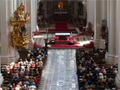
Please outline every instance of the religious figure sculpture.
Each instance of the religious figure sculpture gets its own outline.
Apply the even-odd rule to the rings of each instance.
[[[20,7],[16,8],[18,9],[14,12],[14,17],[11,18],[11,21],[17,21],[15,20],[22,21],[20,20],[26,21],[24,20],[29,20],[30,16],[30,13],[27,12],[26,14],[22,13],[25,11],[25,5],[24,7],[23,3],[21,3]]]
[[[87,29],[88,33],[92,34],[93,30],[92,32],[91,22],[89,22],[88,25]]]
[[[41,0],[39,3],[38,13],[38,17],[39,16],[44,14],[43,3]]]
[[[105,39],[106,37],[107,23],[107,21],[106,20],[102,20],[102,22],[101,33],[102,39]]]
[[[63,10],[63,3],[64,2],[60,1],[58,3],[58,9],[60,9],[60,11]]]

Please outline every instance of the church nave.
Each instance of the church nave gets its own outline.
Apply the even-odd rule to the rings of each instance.
[[[78,90],[78,84],[76,72],[77,68],[76,67],[76,57],[75,59],[76,50],[74,49],[49,49],[48,52],[48,56],[46,64],[43,70],[43,71],[40,84],[39,89],[40,90]]]

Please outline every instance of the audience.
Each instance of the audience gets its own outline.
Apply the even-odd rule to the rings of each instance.
[[[10,78],[10,81],[8,81],[10,83],[4,83],[2,84],[7,84],[7,90],[36,90],[37,88],[38,82],[40,78],[41,73],[43,66],[44,61],[46,53],[45,53],[44,49],[37,48],[36,50],[32,51],[29,50],[28,53],[27,58],[26,56],[25,60],[20,59],[19,62],[6,65],[3,68],[2,66],[2,71],[4,78],[4,82],[8,80],[6,79],[9,78]],[[40,56],[39,58],[37,57]]]
[[[104,53],[105,50],[101,49],[97,49],[95,48],[92,50],[86,50],[82,48],[83,49],[79,49],[76,51],[76,55],[77,67],[78,67],[77,71],[79,87],[80,90],[119,90],[116,88],[115,81],[115,77],[117,73],[118,69],[118,67],[116,64],[110,65],[103,63],[104,64],[98,63],[96,63],[93,59],[93,57],[89,54],[94,53]],[[6,84],[7,90],[37,90],[37,86],[38,86],[41,73],[44,63],[44,61],[46,53],[44,49],[37,48],[36,50],[30,51],[29,49],[27,57],[23,60],[24,59],[20,59],[19,62],[15,63],[8,64],[3,67],[1,72],[3,73],[4,79],[4,83],[2,84]],[[8,81],[8,78],[10,78],[10,81]]]
[[[111,65],[106,64],[102,64],[96,63],[90,55],[91,52],[95,53],[99,53],[98,54],[102,52],[104,52],[104,50],[100,49],[98,49],[94,48],[94,49],[90,51],[82,49],[78,49],[76,55],[77,64],[78,68],[77,72],[79,84],[79,89],[82,90],[119,90],[116,88],[115,81],[115,77],[117,73],[117,69],[119,67],[115,64]]]

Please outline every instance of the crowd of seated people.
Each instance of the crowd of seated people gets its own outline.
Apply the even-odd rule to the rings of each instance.
[[[4,81],[2,86],[3,90],[5,89],[6,90],[37,90],[37,89],[39,82],[42,71],[42,69],[44,65],[45,60],[45,56],[46,54],[44,50],[42,49],[37,48],[36,50],[32,51],[29,50],[28,54],[25,60],[20,59],[17,63],[13,63],[6,65],[5,64],[2,68],[2,73],[4,77]],[[6,88],[5,86],[6,84]]]
[[[89,51],[82,49],[78,49],[76,53],[77,67],[78,67],[77,72],[78,77],[79,89],[82,90],[119,90],[116,88],[115,79],[117,73],[118,67],[116,64],[99,64],[99,63],[97,64],[89,54]],[[95,53],[99,52],[99,51],[99,49],[93,49],[94,54]],[[105,52],[103,51],[101,51],[100,49],[101,52]]]
[[[39,28],[45,28],[49,27],[49,20],[47,19],[40,18],[42,19],[38,20],[38,24]]]

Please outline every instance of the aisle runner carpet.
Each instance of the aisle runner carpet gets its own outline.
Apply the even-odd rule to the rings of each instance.
[[[76,29],[68,29],[67,27],[67,23],[56,23],[55,25],[55,29],[48,29],[48,32],[77,32]]]
[[[67,24],[56,24],[55,27],[57,29],[67,29]]]
[[[69,23],[69,21],[53,21],[53,23]]]
[[[46,61],[47,61],[45,67],[44,67],[42,72],[41,79],[38,90],[79,90],[78,85],[78,80],[76,72],[77,69],[76,64],[76,50],[74,49],[48,49],[48,54],[47,58],[48,57]]]

